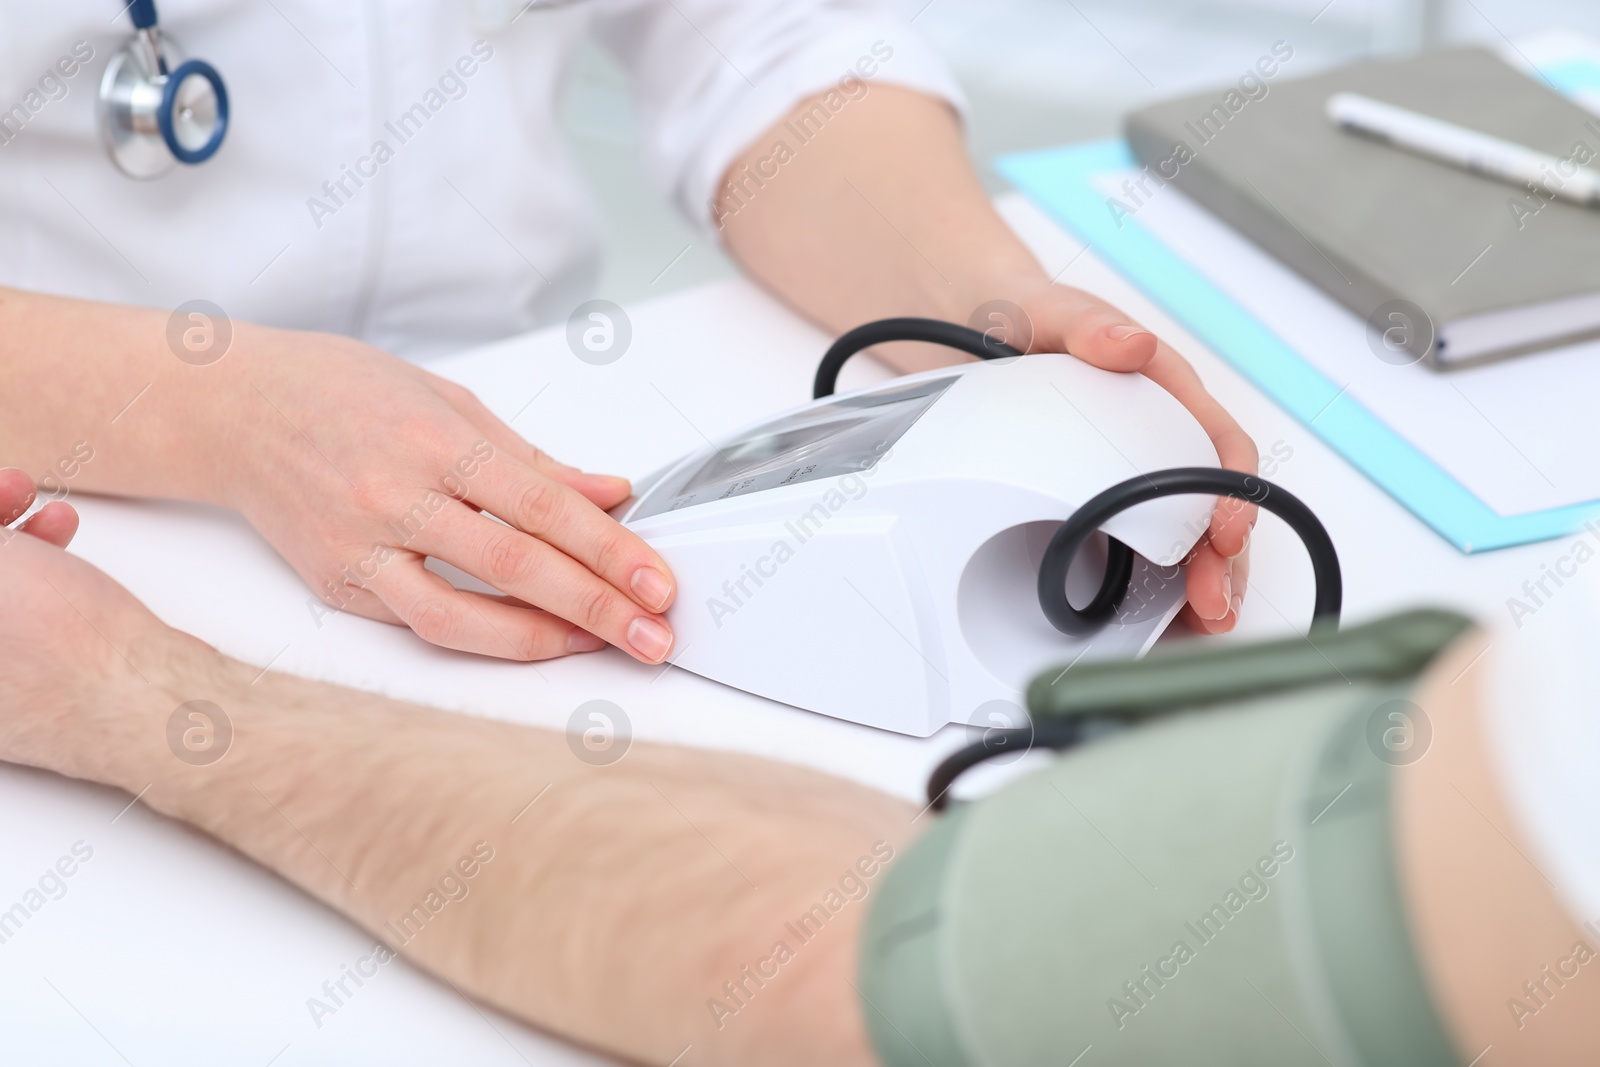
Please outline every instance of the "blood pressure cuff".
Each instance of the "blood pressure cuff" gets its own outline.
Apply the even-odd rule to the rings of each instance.
[[[1135,1064],[1428,1067],[1459,1063],[1430,997],[1411,939],[1398,873],[1391,806],[1393,778],[1425,752],[1431,730],[1409,695],[1421,670],[1470,625],[1459,616],[1423,610],[1340,632],[1259,645],[1233,645],[1048,673],[1031,686],[1027,702],[1036,724],[1053,715],[1115,720],[1124,725],[975,801],[955,803],[891,868],[865,924],[860,979],[863,1011],[878,1055],[888,1067],[1000,1067]]]

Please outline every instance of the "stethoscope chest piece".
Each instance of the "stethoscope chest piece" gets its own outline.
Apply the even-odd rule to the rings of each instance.
[[[179,58],[171,42],[163,38],[153,21],[154,10],[150,3],[151,25],[139,26],[133,38],[110,59],[99,89],[99,121],[106,150],[119,170],[135,179],[151,179],[168,172],[176,163],[197,164],[213,156],[225,138],[230,109],[226,89],[215,69],[199,59],[173,63]]]

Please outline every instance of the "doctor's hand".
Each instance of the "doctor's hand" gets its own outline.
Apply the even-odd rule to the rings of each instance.
[[[1175,351],[1114,306],[1087,292],[1063,285],[1028,286],[1016,302],[1027,318],[1024,323],[1006,325],[1026,336],[1007,336],[1007,341],[1034,352],[1067,352],[1086,362],[1108,370],[1142,373],[1172,394],[1192,414],[1211,439],[1223,468],[1257,474],[1259,458],[1255,443],[1206,389],[1192,366]],[[1219,497],[1208,528],[1185,562],[1188,603],[1183,612],[1184,621],[1201,632],[1215,634],[1234,628],[1249,579],[1249,538],[1257,517],[1257,505],[1229,497]]]
[[[843,108],[821,94],[801,103],[729,168],[714,211],[728,249],[746,270],[786,301],[837,333],[875,319],[901,315],[931,315],[964,324],[990,300],[1018,304],[1031,322],[1031,338],[1006,337],[1031,351],[1065,351],[1101,368],[1143,373],[1173,394],[1209,433],[1223,467],[1255,474],[1258,456],[1253,442],[1205,389],[1195,372],[1179,355],[1117,309],[1081,290],[1057,284],[998,211],[972,163],[965,133],[955,111],[944,100],[896,85],[874,84]],[[1248,579],[1247,546],[1256,508],[1224,497],[1188,563],[1186,621],[1203,632],[1219,633],[1233,628]],[[768,180],[773,143],[787,141],[795,120],[804,127],[819,105],[831,114],[827,136],[816,138],[783,164],[782,180]],[[887,345],[880,355],[904,372],[950,361],[950,354]]]
[[[627,480],[577,471],[532,447],[466,389],[360,342],[342,338],[240,325],[226,411],[226,462],[218,464],[221,501],[244,514],[330,607],[409,627],[440,646],[515,660],[538,660],[615,645],[644,662],[659,663],[670,654],[674,636],[661,614],[674,597],[669,568],[648,545],[605,513],[630,495]],[[505,594],[498,596],[460,589],[424,565],[429,556],[452,565]]]

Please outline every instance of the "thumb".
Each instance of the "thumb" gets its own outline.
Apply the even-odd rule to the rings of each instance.
[[[1071,287],[1051,285],[1023,306],[1033,325],[1032,351],[1063,351],[1096,367],[1121,372],[1141,371],[1156,354],[1158,343],[1156,336],[1118,309],[1095,296]]]
[[[32,504],[35,498],[35,488],[33,479],[22,470],[14,468],[0,469],[0,526],[6,526],[20,518]]]

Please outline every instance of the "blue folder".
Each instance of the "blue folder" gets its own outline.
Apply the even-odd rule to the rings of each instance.
[[[1119,228],[1094,184],[1096,175],[1139,166],[1121,141],[1105,141],[1010,155],[997,160],[997,170],[1040,207],[1146,293],[1194,335],[1446,540],[1468,553],[1557,538],[1581,530],[1586,520],[1600,518],[1600,500],[1514,515],[1500,515],[1445,470],[1387,425],[1133,218],[1123,218]],[[1568,63],[1547,72],[1563,91],[1600,87],[1600,65]]]

